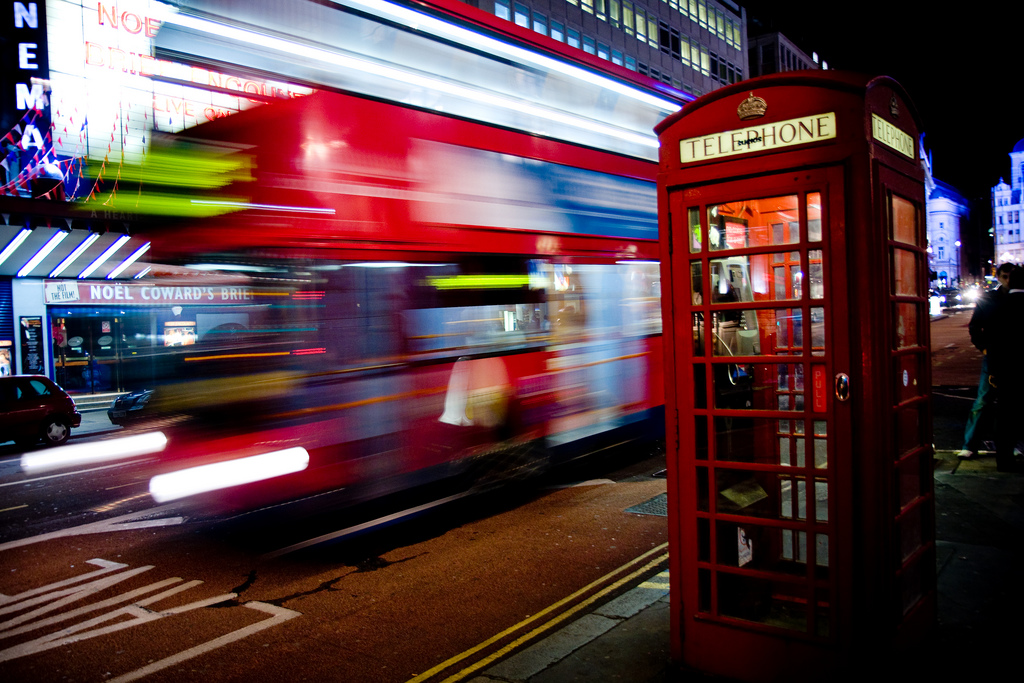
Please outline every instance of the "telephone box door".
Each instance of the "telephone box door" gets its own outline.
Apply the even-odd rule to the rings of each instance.
[[[796,183],[791,173],[672,192],[668,198],[674,225],[684,216],[689,244],[673,248],[673,272],[690,274],[688,281],[675,280],[677,373],[692,371],[693,396],[678,396],[680,444],[680,467],[680,499],[697,523],[682,532],[697,534],[682,546],[698,548],[696,562],[686,564],[692,575],[682,577],[683,600],[698,625],[688,631],[684,647],[693,649],[686,661],[708,656],[720,662],[730,654],[708,650],[699,630],[732,624],[788,630],[801,639],[826,640],[834,636],[838,573],[834,502],[848,475],[850,420],[843,401],[848,397],[849,352],[845,319],[847,280],[842,225],[829,226],[832,215],[842,216],[843,169],[836,167],[802,173]],[[741,647],[743,631],[736,631],[728,647]],[[684,318],[690,330],[679,327]]]

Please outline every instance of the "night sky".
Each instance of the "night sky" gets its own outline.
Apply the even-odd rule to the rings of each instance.
[[[782,33],[809,54],[815,50],[832,68],[893,77],[905,87],[924,120],[925,146],[932,154],[934,177],[951,184],[970,199],[988,200],[990,188],[1002,177],[1009,181],[1009,152],[1024,135],[1024,100],[1020,83],[1023,72],[1020,46],[1024,36],[1024,3],[999,1],[974,3],[902,2],[876,3],[826,2],[805,0],[738,0],[748,11],[749,32],[756,30],[752,17]]]

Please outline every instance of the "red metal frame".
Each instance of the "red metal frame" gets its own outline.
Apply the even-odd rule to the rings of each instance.
[[[724,88],[694,102],[657,127],[662,143],[659,183],[663,284],[672,593],[673,655],[688,666],[741,680],[807,679],[854,664],[865,647],[883,650],[922,638],[934,617],[934,545],[932,481],[925,467],[931,453],[925,245],[923,230],[923,175],[915,153],[905,155],[872,135],[872,113],[903,133],[916,149],[918,119],[905,93],[893,80],[829,73],[769,76]],[[731,251],[709,250],[709,205],[790,194],[800,196],[800,229],[807,227],[807,198],[820,191],[823,242],[776,246],[767,251],[800,253],[799,264],[809,274],[812,251],[822,250],[824,298],[760,302],[756,297],[740,303],[709,303],[710,267],[722,254],[744,259],[767,250],[728,241]],[[800,355],[732,358],[716,354],[709,323],[698,330],[705,343],[694,346],[691,311],[710,323],[717,314],[800,307],[804,338]],[[802,363],[804,410],[789,414],[758,405],[716,407],[715,379],[735,364]],[[753,151],[739,146],[726,155],[683,163],[682,142],[831,112],[835,118],[837,135],[784,147]],[[717,472],[749,472],[753,482],[771,473],[803,479],[807,493],[803,521],[744,514],[754,503],[735,511],[720,508]],[[736,566],[748,557],[732,536],[718,538],[719,528],[736,535],[732,524],[750,528],[803,530],[807,537],[803,572],[784,577],[753,564]],[[770,618],[736,617],[763,613],[725,608],[730,600],[751,598],[727,583],[736,575],[795,588],[806,607],[804,628],[784,628]],[[771,461],[777,444],[797,437],[751,429],[753,462],[724,461],[715,456],[718,443],[739,438],[727,420],[766,425],[788,417],[804,420],[805,468]],[[914,235],[892,239],[887,198],[894,192],[908,199],[917,210]],[[813,465],[815,421],[827,424],[828,465],[819,471]],[[824,308],[825,347],[819,356],[811,345],[811,311]],[[814,532],[828,534],[828,573],[815,566]],[[768,107],[760,118],[742,119],[738,106],[752,96],[763,98]],[[827,519],[814,521],[814,483],[827,483]],[[691,264],[700,262],[705,298],[696,304],[691,293]],[[851,399],[842,402],[832,387],[841,372],[850,376]],[[754,542],[752,557],[771,551],[771,532]],[[699,218],[704,237],[698,251],[691,250],[694,218]],[[753,385],[768,384],[773,374],[754,371]],[[909,322],[916,321],[916,335],[907,342]],[[782,252],[774,268],[792,260]],[[694,381],[706,383],[695,394]],[[774,599],[766,589],[760,600]]]

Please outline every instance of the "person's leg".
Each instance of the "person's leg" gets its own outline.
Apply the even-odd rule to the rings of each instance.
[[[980,448],[981,441],[978,437],[979,427],[983,413],[993,403],[994,393],[989,381],[987,357],[983,357],[976,397],[969,413],[965,429],[963,447],[958,456],[963,457],[973,457]]]

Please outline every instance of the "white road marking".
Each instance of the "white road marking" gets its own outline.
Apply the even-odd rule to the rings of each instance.
[[[128,565],[96,558],[88,561],[100,569],[10,596],[1,595],[4,613],[19,612],[37,605],[43,605],[0,624],[0,640],[48,627],[126,602],[133,601],[128,604],[0,651],[0,663],[32,655],[172,616],[222,603],[237,598],[237,593],[227,593],[205,598],[183,605],[159,611],[149,610],[148,606],[202,584],[199,580],[185,582],[179,577],[164,579],[76,609],[38,618],[150,570],[154,566],[145,566],[124,571]],[[113,679],[120,682],[133,681],[237,641],[301,615],[295,611],[261,602],[249,602],[240,606],[269,614],[269,618],[223,635]],[[155,591],[162,591],[148,597],[137,599]]]
[[[173,517],[158,519],[138,519],[144,517],[152,517],[173,509],[172,504],[153,508],[91,523],[0,544],[0,552],[37,543],[65,537],[101,533],[176,525],[184,522],[184,517]]]
[[[147,666],[108,681],[108,683],[127,683],[183,662],[282,623],[295,617],[302,616],[299,612],[260,602],[244,603],[244,607],[261,611],[272,615],[271,618],[243,628],[153,663]]]

